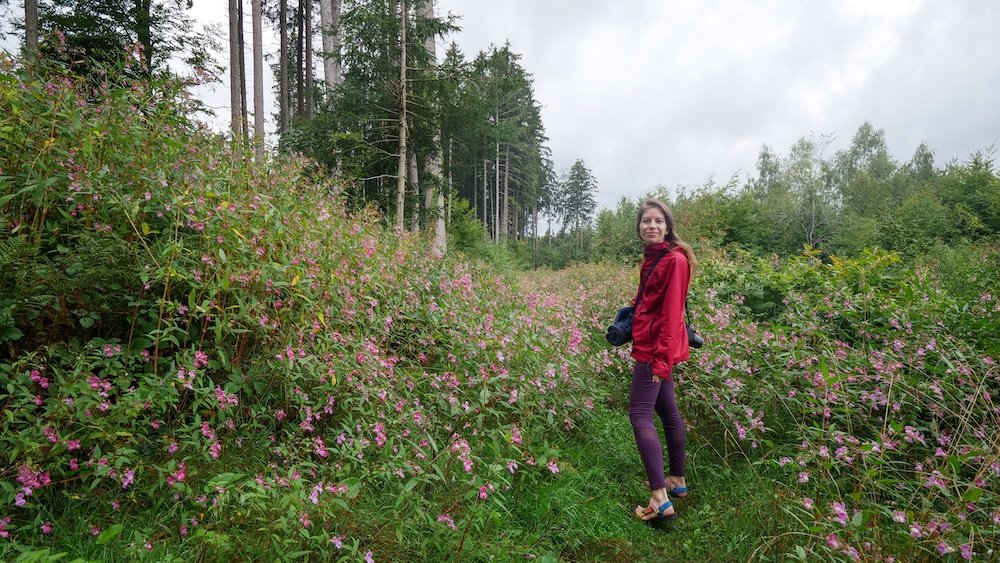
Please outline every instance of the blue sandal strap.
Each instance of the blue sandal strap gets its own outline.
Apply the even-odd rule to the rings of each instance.
[[[668,518],[674,515],[666,515],[665,512],[668,509],[672,507],[672,501],[668,500],[662,504],[658,509],[658,513],[660,517],[664,518]]]
[[[670,494],[677,495],[683,494],[688,492],[688,488],[686,487],[674,487],[670,492]]]

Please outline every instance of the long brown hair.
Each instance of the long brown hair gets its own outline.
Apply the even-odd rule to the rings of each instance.
[[[679,246],[687,258],[692,276],[695,274],[698,265],[691,246],[685,242],[677,235],[675,219],[667,206],[660,201],[655,199],[649,199],[639,207],[636,220],[636,232],[641,240],[641,232],[640,228],[643,214],[650,208],[655,208],[662,212],[665,218],[667,230],[665,237],[665,241],[670,243],[671,249]]]

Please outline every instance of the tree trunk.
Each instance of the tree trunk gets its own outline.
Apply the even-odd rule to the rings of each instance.
[[[247,89],[245,51],[244,15],[243,4],[243,0],[238,0],[238,30],[240,74],[241,116],[241,136],[248,137],[249,122],[248,117]]]
[[[399,149],[397,173],[396,229],[401,233],[404,229],[404,217],[407,157],[407,74],[406,38],[407,16],[406,0],[401,0],[401,20],[402,20],[400,45],[401,51],[400,57],[399,110]]]
[[[290,111],[290,104],[288,48],[287,17],[287,0],[280,0],[279,5],[279,25],[280,43],[279,66],[279,133],[287,131],[289,123]]]
[[[304,65],[304,56],[303,58],[304,46],[303,3],[306,0],[300,0],[296,10],[296,35],[297,39],[296,48],[296,110],[295,115],[300,118],[304,116],[305,110],[304,88],[305,84],[303,75]]]
[[[238,0],[229,0],[230,62],[231,129],[235,155],[239,155],[242,134],[241,129],[241,121],[242,115],[241,106],[239,60],[239,49]]]
[[[417,162],[415,151],[411,148],[408,153],[408,174],[410,186],[410,190],[413,195],[411,199],[412,204],[411,206],[410,229],[414,234],[419,233],[420,229],[421,210],[420,209],[421,204],[420,199],[420,186]]]
[[[500,175],[500,145],[497,141],[495,144],[494,188],[493,217],[494,222],[493,227],[493,239],[495,243],[499,243],[500,239]],[[499,114],[495,123],[499,123]]]
[[[305,109],[304,114],[306,118],[311,118],[313,114],[314,101],[313,96],[314,73],[312,57],[313,53],[312,7],[313,0],[304,0],[305,4],[304,16],[305,22],[305,41],[304,45],[305,51]]]
[[[488,177],[488,160],[484,157],[483,164],[483,220],[484,228],[487,238],[490,234],[489,227],[489,216],[493,214],[488,205],[488,191],[489,187],[487,179]]]
[[[254,91],[253,89],[255,155],[258,164],[262,164],[265,158],[264,147],[264,117],[263,84],[263,59],[262,36],[262,0],[251,0],[252,6],[253,54],[253,75]]]
[[[25,12],[25,39],[26,49],[28,56],[33,58],[37,55],[38,47],[38,21],[37,0],[25,0],[24,6]]]
[[[508,142],[505,146],[504,173],[503,186],[503,202],[502,229],[503,237],[507,238],[510,231],[510,223],[509,182],[510,160],[510,146]]]
[[[538,221],[539,217],[538,206],[538,200],[536,197],[533,202],[533,235],[532,246],[533,264],[537,269],[538,262],[537,258],[538,238]]]
[[[431,217],[435,218],[434,225],[434,235],[431,253],[436,256],[443,256],[446,251],[446,231],[443,186],[441,180],[442,163],[440,126],[434,130],[431,152],[425,156],[424,163],[425,187],[425,199],[424,203],[425,221],[429,226]],[[427,34],[424,38],[424,48],[428,55],[432,69],[437,65],[435,38],[433,34]],[[417,8],[417,18],[434,19],[433,1],[426,1]],[[436,208],[434,214],[430,211],[435,205],[434,197],[436,196]],[[430,74],[437,75],[433,69]]]
[[[341,9],[341,0],[320,0],[321,18],[321,30],[323,50],[324,78],[327,90],[331,90],[342,82],[342,73],[340,59],[340,26],[339,22]]]
[[[152,56],[153,50],[151,28],[151,0],[136,0],[135,5],[136,12],[135,17],[136,29],[138,41],[142,45],[143,51],[142,56],[145,67],[143,71],[147,76],[151,73],[152,65]],[[37,43],[37,10],[36,12],[36,41]],[[35,3],[37,7],[37,0],[30,0]],[[25,6],[27,16],[27,0]]]

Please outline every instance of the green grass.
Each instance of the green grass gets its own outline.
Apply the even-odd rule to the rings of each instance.
[[[512,492],[505,500],[511,511],[478,537],[477,545],[466,544],[459,560],[525,561],[530,555],[542,560],[577,561],[654,561],[673,560],[696,561],[743,561],[766,558],[794,548],[780,543],[762,547],[759,538],[778,536],[789,518],[776,507],[780,489],[756,471],[756,467],[745,461],[730,466],[697,431],[688,435],[688,483],[692,490],[690,498],[674,502],[680,518],[657,529],[634,519],[632,508],[649,500],[645,477],[625,410],[604,409],[560,445],[562,453],[560,476]]]

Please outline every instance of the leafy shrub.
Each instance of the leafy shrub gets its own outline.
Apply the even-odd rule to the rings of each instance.
[[[595,395],[584,380],[588,347],[577,320],[537,297],[526,301],[495,268],[429,258],[420,239],[386,231],[375,211],[348,214],[322,174],[307,160],[283,156],[258,167],[233,157],[224,141],[187,119],[182,85],[169,82],[92,86],[61,74],[38,75],[6,66],[1,77],[0,148],[0,266],[0,351],[0,450],[0,555],[60,549],[91,558],[137,558],[150,551],[155,559],[204,557],[291,558],[331,550],[352,558],[372,550],[389,560],[415,553],[432,558],[459,551],[469,530],[485,535],[518,486],[549,478],[560,470],[558,451],[549,441],[552,432],[570,430],[590,411]],[[420,542],[404,543],[394,534],[404,534]]]

